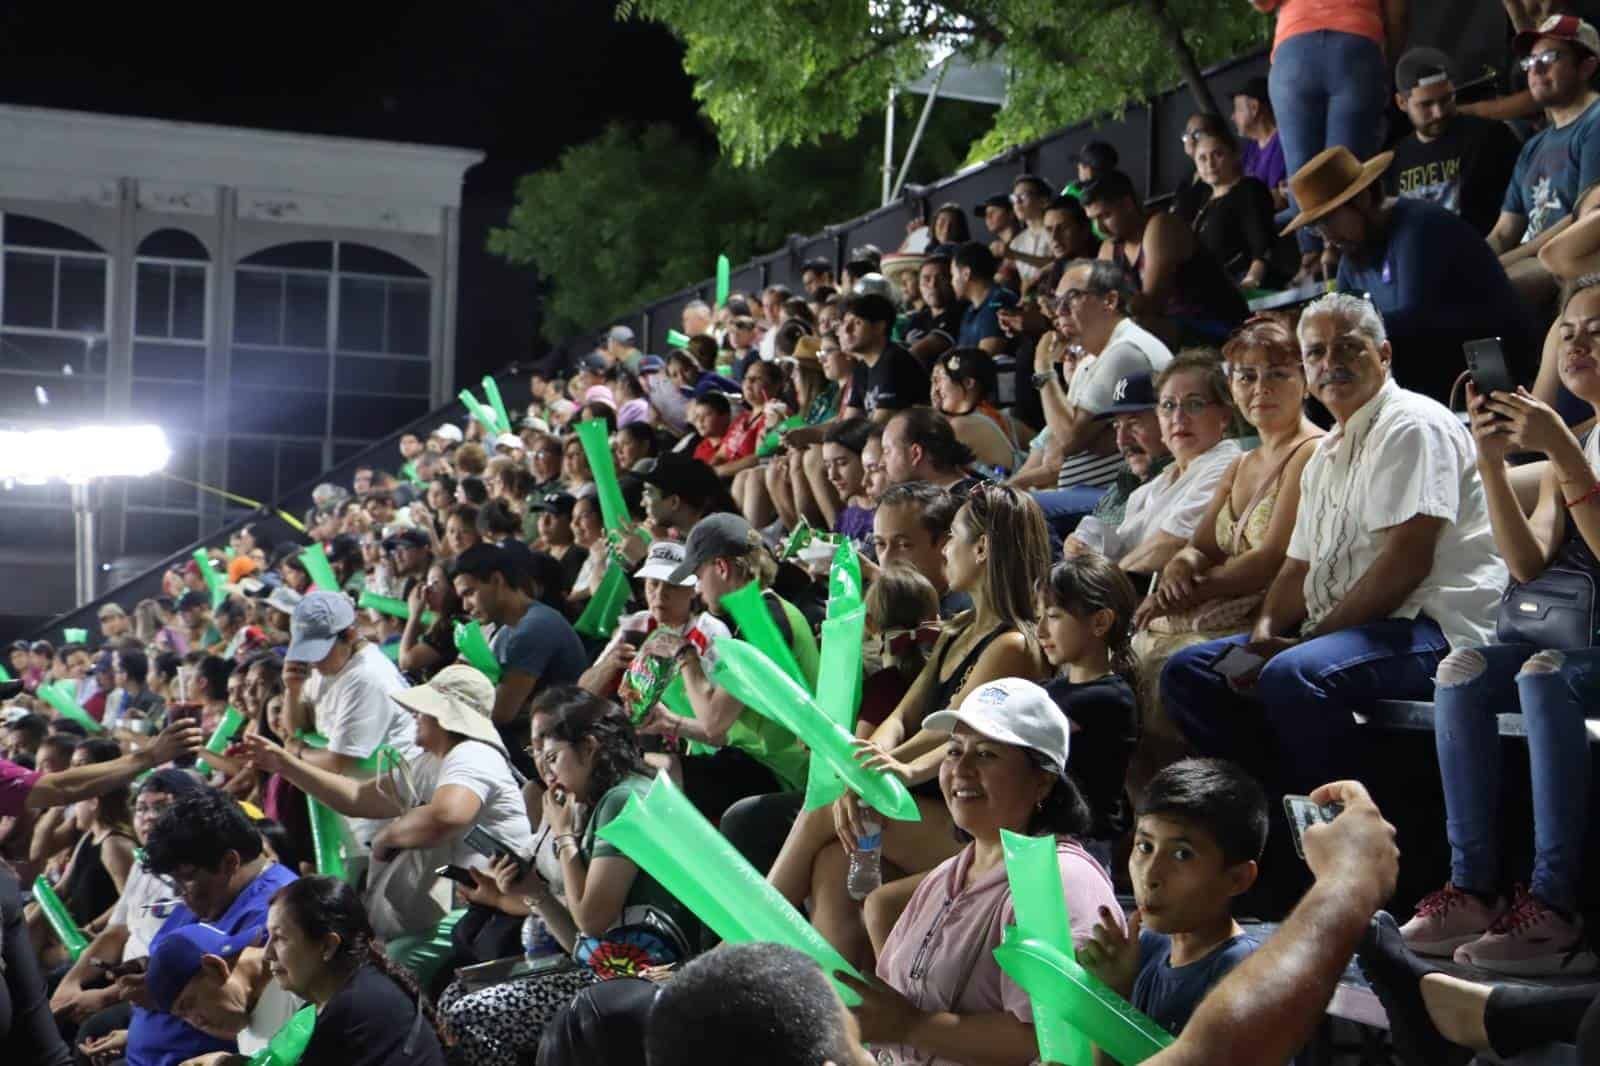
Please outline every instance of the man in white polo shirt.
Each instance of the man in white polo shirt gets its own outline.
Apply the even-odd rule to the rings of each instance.
[[[1432,699],[1436,666],[1449,650],[1492,643],[1496,605],[1509,577],[1494,544],[1471,433],[1447,407],[1399,386],[1390,377],[1391,352],[1381,317],[1369,302],[1336,293],[1308,306],[1297,327],[1309,384],[1338,422],[1309,460],[1287,558],[1269,590],[1253,632],[1193,646],[1174,655],[1162,674],[1163,705],[1201,754],[1242,759],[1258,770],[1271,767],[1283,789],[1302,791],[1350,770],[1354,735],[1352,714],[1382,698]],[[1239,705],[1241,692],[1262,708],[1260,716]]]

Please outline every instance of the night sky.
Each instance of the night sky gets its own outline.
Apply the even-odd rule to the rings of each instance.
[[[10,103],[377,139],[454,145],[484,150],[488,158],[467,174],[462,229],[462,282],[457,365],[465,377],[529,355],[536,327],[530,277],[480,252],[485,230],[503,221],[517,176],[550,165],[564,147],[591,139],[610,121],[669,121],[693,136],[704,136],[681,64],[681,47],[664,29],[643,23],[615,23],[608,2],[447,0],[428,3],[283,2],[264,4],[77,5],[23,0],[0,11],[0,100]]]

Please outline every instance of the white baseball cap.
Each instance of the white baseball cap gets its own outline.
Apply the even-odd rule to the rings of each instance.
[[[958,723],[991,740],[1028,749],[1038,753],[1058,776],[1064,772],[1068,760],[1070,724],[1064,713],[1040,685],[1020,678],[1003,678],[983,685],[968,695],[957,710],[941,710],[927,716],[923,723],[925,729],[940,732],[953,732]]]
[[[495,687],[481,671],[471,666],[458,663],[445,667],[426,684],[409,688],[390,697],[407,709],[432,717],[447,731],[485,742],[504,751],[504,743],[494,725],[491,717],[495,696]]]
[[[521,438],[515,434],[509,433],[502,433],[497,435],[494,441],[495,446],[507,448],[518,451],[524,450],[525,446]]]
[[[641,579],[652,578],[682,587],[697,587],[697,578],[691,573],[680,581],[673,579],[673,573],[684,563],[686,548],[681,541],[657,540],[651,544],[643,564],[634,576]]]
[[[445,423],[436,428],[430,435],[460,444],[465,438],[461,428],[451,423]]]

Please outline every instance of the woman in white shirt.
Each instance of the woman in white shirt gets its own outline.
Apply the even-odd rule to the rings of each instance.
[[[1114,530],[1104,526],[1092,515],[1084,519],[1064,546],[1065,555],[1093,549],[1116,561],[1122,570],[1135,574],[1153,574],[1166,565],[1188,542],[1210,504],[1218,484],[1241,449],[1229,435],[1237,417],[1220,357],[1212,350],[1199,349],[1182,352],[1156,377],[1157,411],[1162,438],[1173,457],[1172,465],[1131,494],[1123,520]]]

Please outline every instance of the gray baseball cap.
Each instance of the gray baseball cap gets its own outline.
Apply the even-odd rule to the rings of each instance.
[[[694,525],[684,546],[684,558],[667,579],[674,584],[686,584],[702,565],[715,558],[745,556],[753,549],[764,544],[760,534],[741,516],[732,513],[720,512],[705,517]]]
[[[285,656],[287,662],[319,662],[330,653],[340,634],[356,624],[356,611],[351,601],[345,594],[319,590],[306,594],[291,615],[291,640]]]

